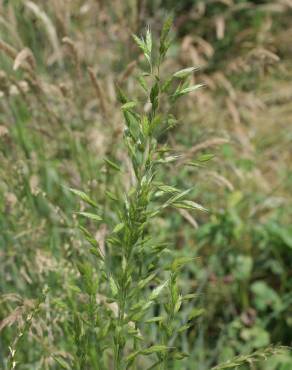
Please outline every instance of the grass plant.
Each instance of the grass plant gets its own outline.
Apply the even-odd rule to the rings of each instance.
[[[289,119],[291,110],[291,49],[288,45],[291,34],[291,4],[287,1],[180,1],[176,9],[173,29],[168,19],[159,36],[165,12],[178,3],[173,1],[51,1],[0,1],[0,368],[26,370],[79,369],[152,369],[194,370],[227,369],[286,370],[291,368],[291,259],[291,127]]]

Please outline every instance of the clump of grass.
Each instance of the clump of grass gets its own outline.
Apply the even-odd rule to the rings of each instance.
[[[160,77],[160,68],[170,44],[171,19],[167,19],[161,33],[158,55],[155,59],[151,31],[147,29],[145,39],[133,36],[135,41],[144,54],[147,71],[142,73],[138,79],[145,97],[138,101],[130,100],[119,87],[118,94],[125,122],[124,142],[134,175],[130,187],[114,194],[108,190],[106,195],[110,200],[111,210],[103,213],[97,204],[86,194],[78,190],[70,189],[92,208],[76,213],[82,218],[86,218],[92,221],[107,223],[111,231],[106,240],[106,248],[102,250],[91,232],[80,223],[80,228],[90,245],[94,260],[80,261],[77,265],[83,280],[87,298],[87,306],[84,318],[77,311],[72,323],[75,333],[76,354],[74,367],[82,369],[91,366],[95,368],[112,368],[116,370],[140,368],[142,363],[144,369],[168,369],[175,359],[182,359],[187,355],[173,345],[173,337],[188,329],[188,319],[183,322],[178,318],[180,309],[184,302],[191,299],[194,295],[181,293],[178,284],[179,271],[193,258],[185,257],[176,258],[166,242],[157,242],[155,235],[151,234],[151,225],[159,214],[169,207],[192,210],[206,211],[206,208],[187,198],[192,189],[181,190],[157,180],[157,174],[161,167],[179,159],[166,147],[160,147],[158,140],[161,135],[172,127],[176,119],[170,114],[160,114],[160,105],[163,95],[172,105],[178,98],[198,89],[201,85],[189,85],[189,79],[195,68],[189,68],[178,71],[165,80]],[[106,158],[105,163],[109,170],[120,176],[126,170],[115,160]],[[155,343],[151,343],[151,331],[157,332]],[[93,347],[98,349],[98,353],[92,354]],[[143,107],[149,105],[146,113]]]

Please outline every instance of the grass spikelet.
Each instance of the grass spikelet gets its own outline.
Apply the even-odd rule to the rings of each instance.
[[[16,71],[23,63],[27,61],[32,69],[35,69],[36,64],[35,59],[32,52],[29,48],[25,48],[19,52],[15,58],[13,66],[13,70],[15,70]]]
[[[108,116],[107,115],[107,111],[106,100],[102,89],[94,71],[92,67],[88,67],[88,72],[97,97],[98,101],[100,105],[101,111],[104,117]]]
[[[73,57],[75,64],[77,75],[77,76],[80,80],[81,76],[80,61],[78,50],[74,42],[68,37],[64,37],[62,40],[62,41],[69,49]]]
[[[61,50],[58,39],[57,33],[55,29],[54,25],[48,15],[35,3],[31,1],[25,1],[24,4],[36,17],[40,19],[43,24],[48,36],[48,38],[50,41],[55,54],[56,59],[59,65],[62,66],[62,55]]]

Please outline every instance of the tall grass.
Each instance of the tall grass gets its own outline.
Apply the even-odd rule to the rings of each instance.
[[[159,181],[157,174],[162,166],[176,161],[178,156],[172,154],[170,147],[159,145],[158,139],[175,124],[175,119],[170,113],[162,115],[159,110],[164,95],[173,103],[180,97],[198,89],[201,85],[189,85],[188,78],[196,68],[188,68],[177,72],[165,80],[160,77],[160,66],[171,43],[169,35],[171,24],[170,18],[165,24],[161,33],[159,49],[156,56],[150,29],[146,32],[145,40],[134,35],[134,39],[144,55],[147,68],[138,78],[143,94],[138,101],[129,100],[118,87],[118,93],[125,122],[124,142],[131,165],[127,168],[112,159],[104,159],[108,169],[118,176],[120,172],[125,172],[131,179],[126,189],[120,188],[114,193],[106,189],[106,194],[110,200],[110,209],[102,211],[89,196],[79,190],[71,189],[73,193],[77,195],[95,211],[80,211],[78,215],[97,222],[106,222],[111,230],[102,249],[89,230],[79,225],[91,247],[90,251],[96,258],[90,262],[78,262],[77,266],[83,279],[88,305],[85,319],[77,311],[72,324],[75,330],[76,352],[74,368],[112,368],[118,370],[134,368],[149,368],[169,369],[175,359],[183,358],[187,355],[174,345],[173,338],[189,328],[191,318],[181,321],[179,312],[183,302],[192,298],[193,294],[189,292],[181,294],[178,282],[178,275],[183,266],[193,259],[186,257],[176,258],[167,243],[158,241],[151,230],[151,225],[159,214],[169,207],[184,209],[206,211],[202,206],[186,198],[192,189],[182,190]],[[155,340],[151,346],[151,331],[156,333]],[[99,351],[93,350],[97,342]],[[201,314],[198,310],[194,316]]]
[[[201,369],[237,367],[276,370],[291,366],[289,351],[268,361],[260,361],[274,352],[273,343],[291,344],[291,278],[289,261],[291,253],[289,147],[291,139],[289,124],[291,72],[288,47],[290,14],[288,2],[208,2],[203,6],[194,2],[180,3],[174,29],[179,38],[170,47],[169,57],[165,59],[156,36],[164,3],[154,2],[134,8],[132,1],[97,2],[89,0],[85,5],[80,2],[1,2],[0,143],[1,147],[0,186],[1,301],[0,314],[0,367],[27,369],[136,367],[146,369],[154,365],[177,369]],[[144,21],[144,17],[149,17],[154,37],[136,38],[136,49],[131,35]],[[82,189],[80,207],[76,213],[76,196],[61,184],[69,184],[70,188]],[[210,212],[194,212],[188,207],[200,207],[194,199],[210,208]],[[199,81],[206,82],[207,88],[195,89]],[[187,69],[188,65],[201,65],[201,69]],[[80,229],[73,229],[77,218]],[[121,87],[115,93],[115,82]],[[142,55],[133,60],[138,50]],[[175,71],[167,78],[166,71]]]

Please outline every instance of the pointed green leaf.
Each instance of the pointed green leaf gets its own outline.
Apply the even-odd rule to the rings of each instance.
[[[121,108],[123,110],[130,110],[136,106],[137,104],[137,103],[133,101],[129,101],[131,102],[128,102],[122,105]]]
[[[136,351],[132,353],[126,357],[126,361],[128,364],[129,366],[133,361],[141,352],[142,351]]]
[[[115,298],[118,294],[118,287],[115,281],[111,275],[110,277],[110,287],[113,295]]]
[[[117,233],[122,230],[125,226],[125,225],[124,223],[120,223],[116,225],[113,230],[113,233]]]
[[[171,269],[173,272],[177,271],[184,266],[189,263],[195,260],[195,258],[194,257],[190,257],[184,256],[185,257],[180,257],[175,259],[172,263],[171,265]]]
[[[180,294],[177,301],[175,304],[174,311],[175,313],[179,312],[179,311],[181,307],[182,301],[182,297]]]
[[[106,189],[105,193],[108,198],[112,200],[117,201],[119,200],[117,196],[113,193],[107,190]]]
[[[96,221],[102,221],[102,218],[98,215],[92,213],[86,212],[75,212],[79,215],[86,218]]]
[[[117,164],[110,160],[106,158],[104,158],[104,161],[113,169],[117,171],[120,171],[120,168]]]
[[[204,86],[203,84],[196,84],[198,85],[193,85],[184,89],[180,91],[180,95],[184,95],[191,92],[195,91],[200,88]]]
[[[150,27],[147,27],[146,36],[146,44],[148,51],[149,54],[151,54],[152,50],[152,37]]]
[[[168,16],[163,25],[162,32],[161,31],[160,43],[162,47],[165,42],[166,40],[173,23],[173,16],[171,15],[169,16]]]
[[[198,67],[191,67],[187,68],[180,70],[175,73],[174,74],[173,76],[177,78],[182,79],[190,75],[194,71],[198,69]]]
[[[72,368],[69,365],[63,358],[52,355],[54,356],[52,356],[54,359],[63,369],[69,370]]]
[[[168,284],[168,280],[166,281],[162,284],[158,286],[152,291],[149,299],[151,300],[155,300],[161,293]]]
[[[134,34],[132,36],[134,40],[138,46],[144,53],[145,54],[147,54],[147,47],[143,39],[141,38],[140,38]]]
[[[173,95],[174,98],[178,98],[179,97],[187,94],[191,92],[193,92],[204,86],[203,84],[198,84],[196,85],[195,85],[183,88],[178,88]]]
[[[68,190],[82,199],[83,201],[96,208],[97,206],[97,205],[87,194],[82,191],[72,188],[68,188]]]
[[[145,350],[141,351],[141,353],[145,355],[149,355],[155,353],[162,353],[167,351],[172,348],[164,345],[154,345]]]
[[[143,289],[151,280],[153,280],[156,275],[156,273],[153,273],[151,274],[146,278],[140,281],[139,280],[138,286],[139,290]]]
[[[145,78],[143,76],[139,76],[138,79],[138,81],[141,86],[146,93],[147,91],[147,84]]]
[[[77,227],[81,230],[85,237],[92,237],[92,235],[86,228],[81,225],[80,225]]]
[[[193,189],[188,189],[184,191],[177,194],[173,196],[164,203],[161,207],[161,208],[165,208],[175,203],[179,200],[181,199],[191,191]]]
[[[160,316],[156,317],[152,317],[152,318],[145,321],[145,323],[149,323],[160,322],[164,320],[164,317],[163,316]]]
[[[118,101],[123,104],[127,103],[128,99],[123,90],[117,85],[116,84],[116,89],[117,97]]]
[[[159,85],[157,81],[156,82],[152,88],[150,94],[150,100],[153,105],[154,105],[158,97],[159,91]]]
[[[171,186],[165,185],[161,184],[163,185],[158,185],[157,188],[164,193],[178,193],[182,192],[180,190],[176,188]]]
[[[187,200],[183,200],[179,202],[175,202],[171,204],[176,208],[189,209],[198,210],[206,212],[208,212],[208,210],[206,208],[199,204],[193,201]]]

